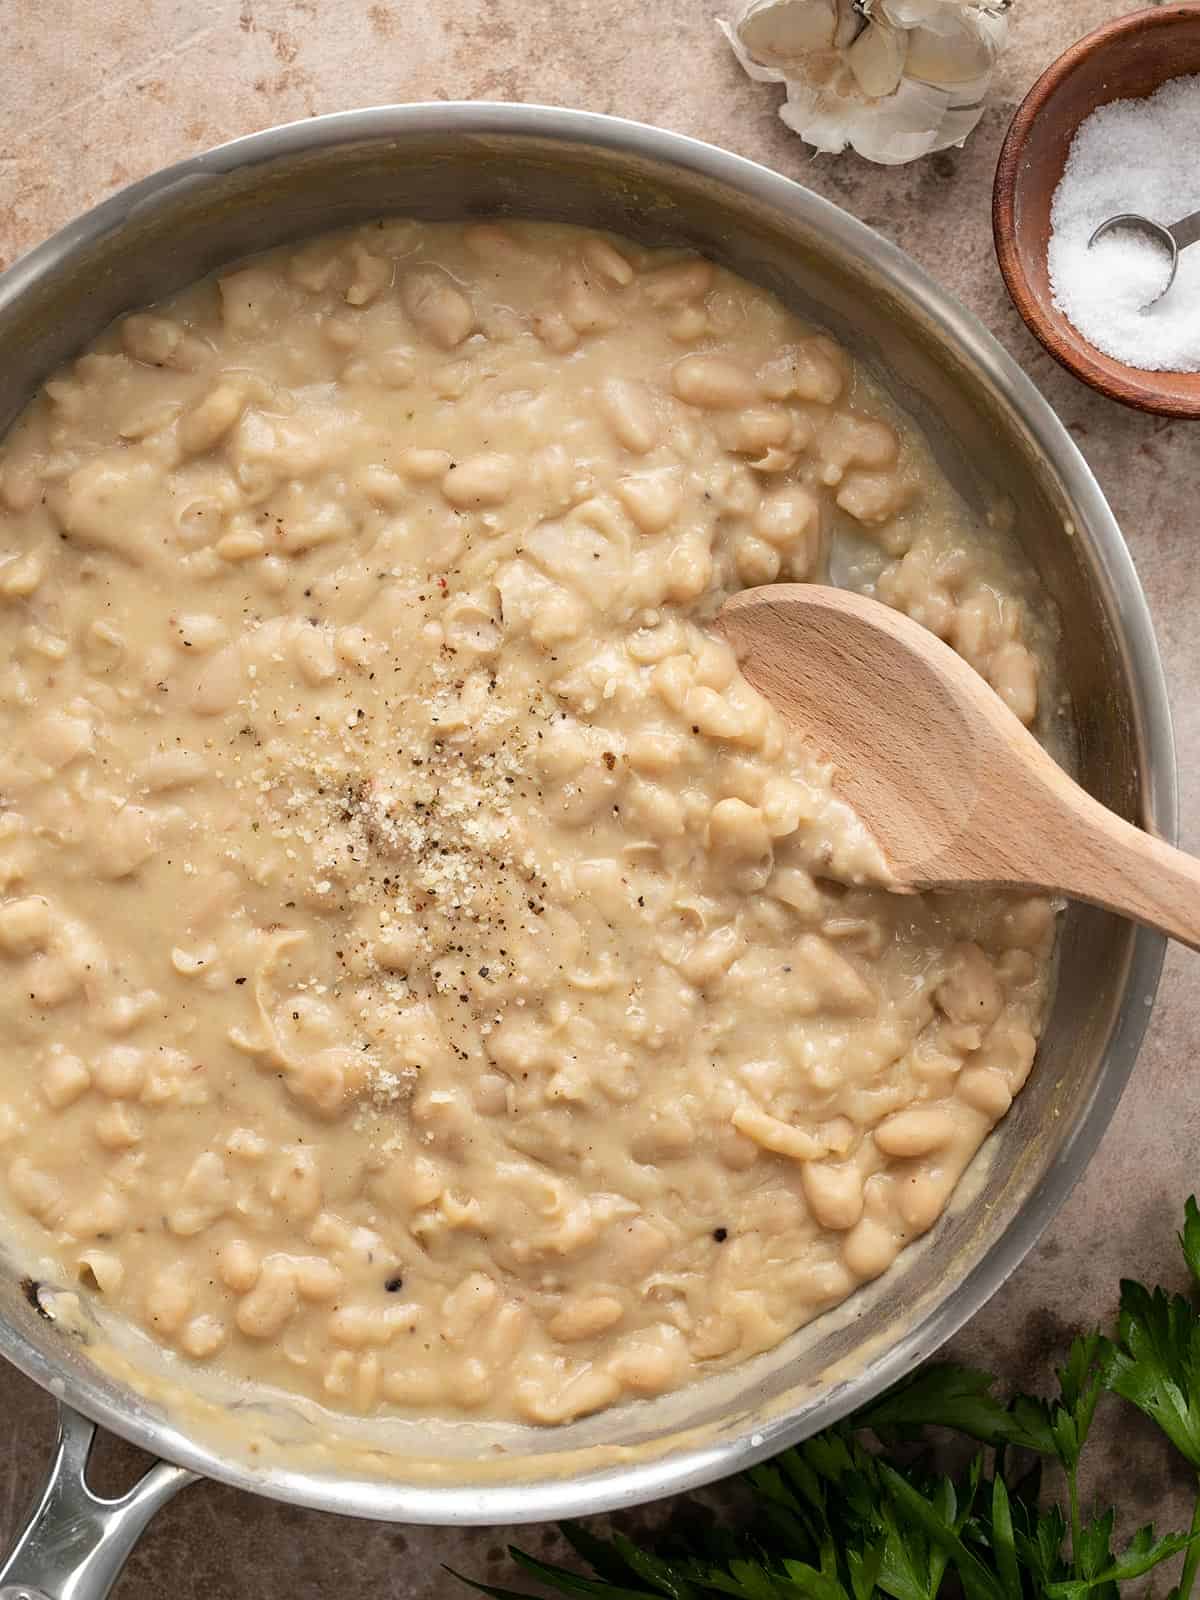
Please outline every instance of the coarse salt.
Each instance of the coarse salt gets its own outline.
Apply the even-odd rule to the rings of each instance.
[[[1090,343],[1109,356],[1143,370],[1200,371],[1200,247],[1180,253],[1175,283],[1157,304],[1148,305],[1166,283],[1170,264],[1165,250],[1126,228],[1114,230],[1089,249],[1088,241],[1098,224],[1120,213],[1135,213],[1166,225],[1200,209],[1200,75],[1176,77],[1147,98],[1115,100],[1098,108],[1078,127],[1052,205],[1048,265],[1054,303]]]

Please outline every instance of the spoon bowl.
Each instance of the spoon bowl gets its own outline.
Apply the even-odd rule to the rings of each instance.
[[[977,672],[940,639],[906,615],[861,594],[810,584],[777,584],[739,592],[725,602],[715,624],[734,650],[744,675],[835,768],[834,786],[857,814],[880,850],[884,885],[898,893],[986,886],[1035,891],[1082,900],[1130,917],[1200,950],[1200,863],[1107,810],[1067,775]]]
[[[1165,252],[1168,262],[1168,271],[1162,287],[1146,303],[1144,309],[1160,300],[1172,286],[1177,272],[1179,248],[1175,235],[1170,228],[1136,213],[1119,213],[1103,221],[1092,233],[1088,242],[1089,250],[1100,239],[1113,231],[1124,231],[1135,234],[1139,234]]]

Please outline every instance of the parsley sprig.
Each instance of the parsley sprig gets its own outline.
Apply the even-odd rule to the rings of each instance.
[[[928,1365],[873,1404],[744,1476],[753,1507],[748,1526],[735,1528],[707,1516],[686,1543],[668,1534],[652,1549],[617,1533],[602,1539],[580,1524],[564,1525],[563,1534],[594,1575],[589,1577],[511,1547],[510,1556],[525,1573],[558,1594],[621,1600],[956,1600],[1119,1600],[1119,1587],[1183,1552],[1181,1575],[1166,1600],[1190,1600],[1200,1560],[1200,1318],[1188,1296],[1123,1280],[1115,1338],[1094,1331],[1073,1340],[1050,1401],[1022,1393],[1001,1401],[991,1374],[946,1363]],[[1098,1404],[1105,1392],[1139,1408],[1160,1430],[1196,1473],[1198,1497],[1189,1531],[1159,1536],[1149,1524],[1114,1549],[1115,1511],[1082,1509],[1080,1464]],[[929,1447],[928,1429],[945,1429],[979,1444],[967,1466],[954,1474],[936,1471]],[[1179,1242],[1196,1291],[1200,1286],[1200,1209],[1189,1198]],[[463,1580],[493,1600],[534,1600],[518,1590]],[[1043,1469],[1048,1465],[1065,1485],[1065,1505],[1047,1494]]]

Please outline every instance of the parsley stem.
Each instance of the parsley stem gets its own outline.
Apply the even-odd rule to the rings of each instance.
[[[1078,1576],[1082,1532],[1078,1488],[1078,1466],[1077,1461],[1066,1467],[1068,1484],[1071,1534],[1071,1548],[1072,1564]],[[1199,1501],[1197,1510],[1200,1511]]]
[[[1200,1561],[1200,1537],[1188,1547],[1177,1592],[1179,1600],[1189,1600]],[[1198,1495],[1189,1531],[1194,1536],[1200,1534],[1200,1493]]]

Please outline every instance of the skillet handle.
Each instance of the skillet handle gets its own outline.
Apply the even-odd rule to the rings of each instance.
[[[60,1403],[57,1445],[43,1495],[11,1554],[0,1569],[0,1600],[105,1600],[147,1522],[168,1499],[199,1476],[185,1469],[159,1461],[126,1494],[111,1500],[96,1496],[86,1482],[86,1465],[96,1433],[95,1425],[74,1410]]]

